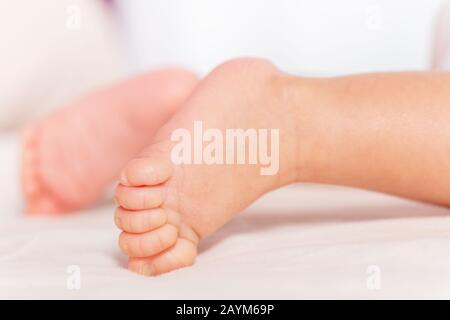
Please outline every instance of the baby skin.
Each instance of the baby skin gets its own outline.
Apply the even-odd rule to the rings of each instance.
[[[115,222],[122,231],[119,240],[120,249],[129,257],[129,270],[145,275],[156,275],[192,265],[196,258],[199,241],[211,234],[265,193],[289,184],[299,182],[310,182],[343,185],[369,189],[442,205],[450,205],[450,125],[450,73],[415,73],[373,74],[324,79],[299,78],[282,73],[267,61],[255,59],[238,59],[223,64],[210,73],[196,88],[183,107],[156,134],[152,143],[123,169],[115,196],[118,207],[115,214]],[[258,164],[175,164],[170,155],[176,143],[171,138],[173,132],[180,128],[192,129],[196,120],[201,120],[205,128],[216,128],[222,132],[233,128],[279,129],[279,171],[273,175],[262,175]]]
[[[108,88],[97,91],[35,123],[31,124],[25,131],[23,137],[22,183],[26,202],[26,212],[37,214],[60,213],[73,211],[89,206],[99,199],[109,184],[116,180],[122,167],[140,151],[151,142],[151,138],[158,128],[162,126],[184,102],[197,83],[196,75],[181,69],[163,69],[141,75],[122,82]]]

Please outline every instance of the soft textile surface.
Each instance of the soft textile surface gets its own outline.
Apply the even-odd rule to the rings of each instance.
[[[117,248],[117,232],[112,221],[112,208],[108,206],[78,215],[62,218],[51,219],[16,217],[3,219],[0,223],[0,298],[144,298],[148,299],[199,298],[450,298],[450,223],[449,210],[362,191],[311,186],[295,186],[269,194],[212,237],[203,242],[197,264],[193,267],[155,278],[145,278],[126,271],[126,261]],[[69,290],[67,286],[68,277],[67,268],[72,265],[79,266],[81,273],[81,289]],[[373,275],[378,277],[380,287],[374,286]]]

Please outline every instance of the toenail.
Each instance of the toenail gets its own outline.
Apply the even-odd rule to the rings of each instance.
[[[125,173],[126,172],[122,172],[121,174],[120,181],[122,185],[129,186],[129,182]]]
[[[128,255],[129,253],[129,246],[127,242],[125,241],[121,241],[120,244],[120,246],[124,253]]]
[[[143,264],[141,268],[141,272],[139,272],[143,275],[151,276],[156,274],[155,268],[154,268],[152,264]]]
[[[116,216],[115,218],[115,222],[117,226],[117,227],[122,228],[121,218],[120,220],[120,218]]]

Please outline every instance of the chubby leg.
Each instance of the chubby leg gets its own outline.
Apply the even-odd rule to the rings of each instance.
[[[116,194],[117,203],[116,224],[124,231],[120,237],[120,247],[130,258],[129,269],[143,274],[154,275],[191,265],[195,259],[197,242],[214,232],[266,192],[294,182],[311,182],[359,187],[438,204],[450,206],[450,73],[408,73],[372,74],[326,79],[309,79],[285,75],[265,60],[239,59],[221,65],[202,81],[188,100],[184,108],[175,114],[167,124],[159,130],[153,142],[123,170]],[[279,169],[274,175],[262,175],[258,164],[176,163],[171,156],[175,146],[172,135],[178,128],[184,128],[195,137],[194,122],[200,120],[205,128],[212,128],[223,134],[228,129],[279,129]]]

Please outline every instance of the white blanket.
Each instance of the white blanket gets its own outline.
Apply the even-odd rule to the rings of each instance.
[[[207,299],[274,298],[450,298],[450,223],[449,210],[358,190],[310,186],[293,186],[267,195],[213,236],[203,242],[197,262],[193,267],[154,278],[148,278],[133,274],[126,269],[126,260],[117,247],[117,232],[112,221],[113,208],[108,206],[88,212],[61,218],[46,219],[17,216],[0,220],[0,298],[133,298],[146,299],[203,298]],[[79,270],[80,278],[73,281]]]

